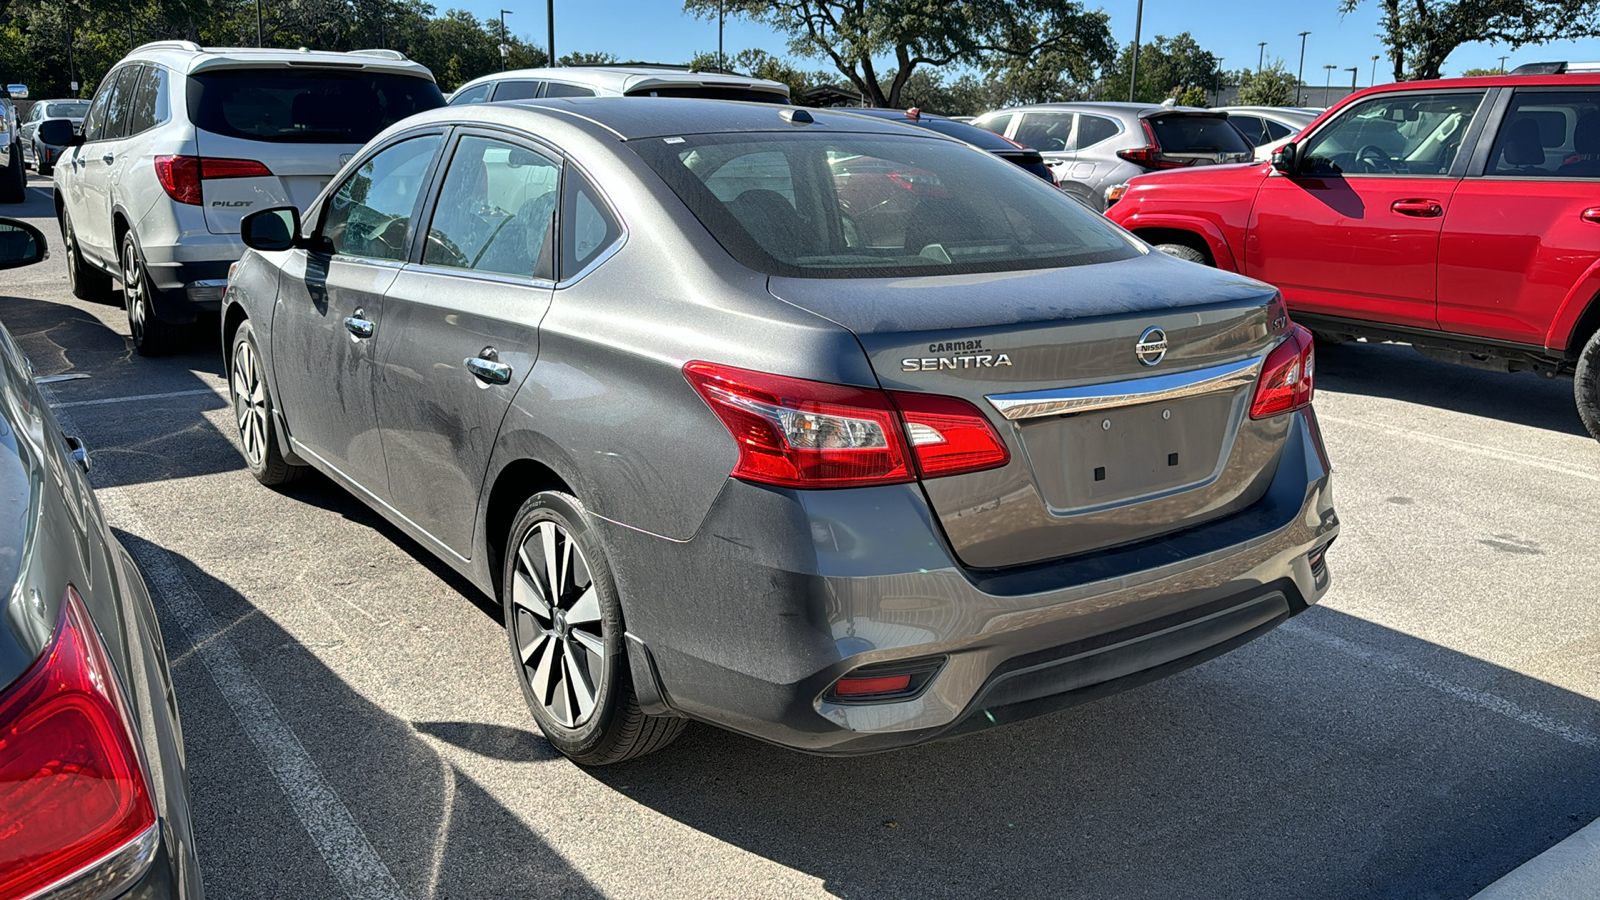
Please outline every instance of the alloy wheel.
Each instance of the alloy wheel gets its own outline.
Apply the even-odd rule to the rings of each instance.
[[[78,287],[79,269],[78,271],[79,259],[74,233],[70,223],[65,221],[63,216],[63,238],[64,250],[66,255],[70,286],[76,295]]]
[[[540,706],[558,723],[570,729],[580,726],[593,715],[609,661],[602,633],[601,604],[586,559],[571,535],[556,522],[540,521],[529,530],[518,547],[511,589],[514,637],[522,673]]]
[[[130,325],[131,335],[136,345],[141,344],[145,338],[147,324],[148,308],[143,268],[138,259],[136,247],[129,239],[124,243],[122,259],[124,298]]]
[[[259,469],[264,465],[266,455],[267,427],[267,414],[266,389],[261,379],[253,347],[249,341],[241,341],[235,349],[231,380],[235,411],[243,450],[252,468]]]

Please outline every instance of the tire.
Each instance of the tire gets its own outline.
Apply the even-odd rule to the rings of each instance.
[[[502,601],[513,668],[529,709],[550,745],[576,763],[587,766],[613,765],[662,749],[679,736],[686,726],[686,719],[645,715],[637,703],[623,642],[622,610],[609,566],[580,502],[570,495],[549,490],[532,496],[520,509],[509,532],[502,581]],[[554,579],[546,560],[556,560]]]
[[[261,358],[250,323],[247,319],[241,323],[232,335],[229,374],[230,395],[240,436],[242,453],[252,476],[263,485],[274,487],[291,483],[301,478],[307,472],[307,466],[288,463],[281,453],[274,416],[274,406],[260,363]]]
[[[182,326],[167,322],[158,316],[151,301],[154,289],[131,230],[123,236],[120,256],[122,267],[124,307],[127,311],[131,338],[136,352],[145,357],[166,355],[181,349],[188,330]]]
[[[1156,244],[1154,248],[1176,258],[1208,266],[1213,265],[1204,252],[1187,244],[1172,243]]]
[[[1581,420],[1592,437],[1600,441],[1600,331],[1589,338],[1578,358],[1574,375],[1574,390],[1577,409]]]
[[[26,199],[26,175],[21,142],[13,142],[10,153],[10,163],[0,174],[0,203],[10,204],[23,203]]]
[[[85,260],[77,243],[75,232],[63,210],[59,215],[72,294],[79,299],[101,303],[109,303],[113,292],[111,277]]]

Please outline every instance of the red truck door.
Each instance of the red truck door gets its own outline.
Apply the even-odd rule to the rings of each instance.
[[[1437,328],[1435,293],[1440,231],[1460,177],[1456,160],[1460,144],[1485,94],[1483,90],[1401,91],[1374,96],[1349,107],[1299,143],[1300,163],[1296,175],[1273,174],[1264,181],[1253,209],[1246,239],[1246,274],[1279,286],[1292,310],[1431,329]]]
[[[1568,292],[1600,258],[1600,86],[1523,88],[1511,94],[1491,143],[1475,156],[1445,218],[1440,247],[1438,318],[1444,331],[1541,346]]]

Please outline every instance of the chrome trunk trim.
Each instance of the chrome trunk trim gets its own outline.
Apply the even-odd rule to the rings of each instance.
[[[1007,420],[1020,420],[1039,417],[1075,414],[1089,411],[1169,401],[1207,394],[1234,390],[1255,383],[1263,361],[1260,357],[1201,369],[1116,382],[1006,394],[987,395],[986,399]]]

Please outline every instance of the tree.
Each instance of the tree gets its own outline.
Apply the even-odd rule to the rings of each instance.
[[[1595,0],[1406,0],[1379,0],[1383,13],[1381,38],[1389,50],[1395,80],[1439,78],[1449,53],[1464,44],[1482,41],[1509,45],[1512,50],[1552,41],[1600,36],[1600,3]],[[1354,12],[1368,0],[1341,0],[1341,12]]]
[[[573,52],[560,57],[557,66],[588,66],[615,64],[619,62],[620,58],[610,52]]]
[[[1238,89],[1236,103],[1240,105],[1273,106],[1288,106],[1294,103],[1296,80],[1280,59],[1274,59],[1264,68],[1256,72],[1244,71],[1239,73],[1237,79]]]
[[[1493,76],[1506,74],[1504,68],[1469,68],[1461,73],[1461,77],[1472,77]]]
[[[756,48],[751,48],[726,56],[724,63],[733,71],[746,73],[752,77],[783,83],[789,87],[792,97],[798,102],[802,95],[811,88],[827,82],[829,76],[824,72],[805,72],[788,60]],[[716,71],[720,65],[716,52],[699,52],[689,61],[692,69],[704,71]]]
[[[1182,96],[1196,100],[1203,105],[1207,93],[1221,88],[1221,74],[1216,56],[1200,47],[1190,33],[1184,32],[1174,37],[1159,36],[1140,48],[1137,85],[1133,95],[1136,101],[1153,103]],[[1127,95],[1132,65],[1132,45],[1125,48],[1114,64],[1103,71],[1096,88],[1096,95],[1101,99],[1124,99]]]
[[[767,24],[790,37],[790,50],[800,56],[828,60],[875,106],[901,107],[904,88],[920,66],[963,65],[990,69],[1025,64],[1030,60],[1081,61],[1095,66],[1110,58],[1112,43],[1106,14],[1086,11],[1077,0],[780,0],[685,0],[685,10],[705,19],[717,16],[719,9]],[[875,59],[891,58],[893,68],[880,74]]]

